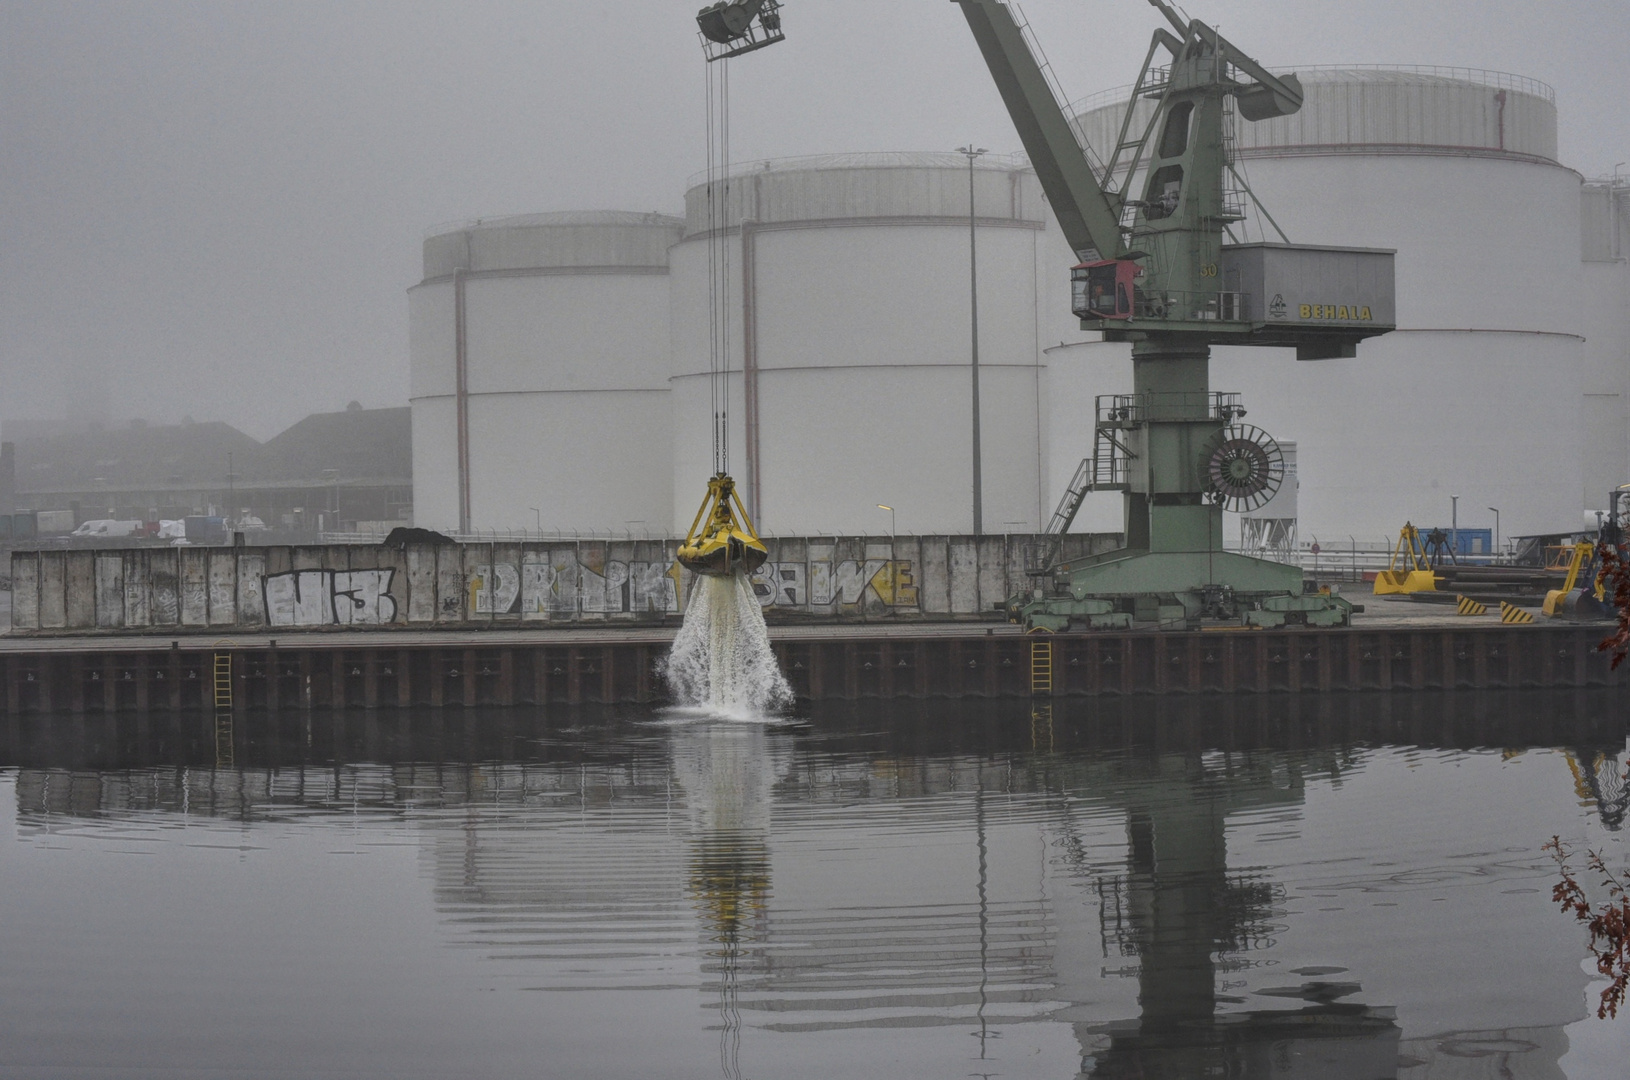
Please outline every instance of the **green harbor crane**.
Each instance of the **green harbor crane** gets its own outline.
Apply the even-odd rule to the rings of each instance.
[[[1064,493],[1029,568],[1034,586],[1005,603],[1012,619],[1046,630],[1194,627],[1209,619],[1268,627],[1346,625],[1353,608],[1344,598],[1306,590],[1300,567],[1225,551],[1222,512],[1255,510],[1271,498],[1284,476],[1283,453],[1266,433],[1238,421],[1246,414],[1238,395],[1211,390],[1208,359],[1213,344],[1294,347],[1298,361],[1354,357],[1359,341],[1395,329],[1393,251],[1291,244],[1259,203],[1256,208],[1279,236],[1279,242],[1237,242],[1229,227],[1246,220],[1245,200],[1256,201],[1229,158],[1230,126],[1298,112],[1304,97],[1296,75],[1275,76],[1199,19],[1185,18],[1164,0],[1149,0],[1170,26],[1156,29],[1107,160],[1094,161],[1009,4],[1001,0],[951,0],[961,7],[1077,265],[1071,269],[1072,309],[1083,329],[1132,346],[1133,391],[1096,399],[1093,450]],[[735,0],[704,9],[698,19],[711,61],[781,40],[780,5],[773,0]],[[1122,549],[1060,562],[1061,542],[1088,493],[1119,491],[1125,507]]]

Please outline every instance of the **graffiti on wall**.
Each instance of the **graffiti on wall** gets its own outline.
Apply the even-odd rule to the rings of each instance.
[[[513,563],[480,564],[470,573],[467,586],[470,594],[469,610],[477,614],[496,614],[507,613],[513,610],[521,593],[521,579]]]
[[[684,609],[693,576],[675,563],[673,541],[564,542],[554,543],[383,546],[370,550],[357,544],[319,548],[163,548],[89,552],[13,550],[9,567],[13,581],[13,629],[20,632],[103,628],[324,627],[471,625],[497,622],[563,624],[592,620],[672,618]],[[914,539],[904,549],[867,538],[780,538],[770,543],[771,559],[751,576],[751,585],[766,613],[843,619],[887,614],[943,616],[978,615],[1022,582],[1022,537],[936,537]],[[1071,555],[1102,549],[1112,538],[1066,537]]]
[[[529,556],[518,566],[512,563],[480,564],[471,569],[466,579],[467,611],[473,615],[520,614],[523,619],[569,619],[579,614],[676,613],[682,609],[682,575],[676,563],[608,560],[581,562],[569,551],[554,555]],[[878,607],[916,609],[918,592],[909,560],[870,559],[802,562],[766,562],[749,579],[762,607],[837,607],[844,611]]]
[[[261,552],[131,552],[72,563],[61,552],[13,554],[22,593],[14,603],[15,628],[198,626],[340,627],[513,620],[566,623],[605,617],[674,616],[683,610],[692,575],[672,560],[672,547],[653,545],[621,551],[647,559],[609,557],[608,545],[564,545],[511,550],[432,549],[409,552],[394,565],[344,569],[268,569],[269,555]],[[817,557],[766,562],[749,579],[763,608],[837,616],[919,611],[923,563],[885,558],[834,559],[839,547],[800,544],[787,553],[808,551]],[[973,611],[977,606],[977,589],[964,568],[960,590],[941,580],[955,565],[930,570],[929,596],[944,597],[945,611]],[[279,556],[283,567],[295,560],[345,565],[354,550]]]
[[[398,606],[389,591],[395,574],[394,568],[350,571],[300,570],[267,575],[262,579],[267,623],[273,626],[374,625],[395,622]]]
[[[518,567],[514,562],[476,565],[467,577],[468,611],[475,615],[520,614],[523,619],[570,619],[581,613],[670,613],[680,611],[679,575],[675,563],[603,560],[581,562],[570,551],[557,554],[528,555]]]
[[[858,560],[795,562],[766,562],[752,575],[751,582],[762,606],[825,607],[835,604],[843,611],[863,607],[914,608],[918,606],[918,592],[912,572],[912,562],[903,560],[868,559]]]

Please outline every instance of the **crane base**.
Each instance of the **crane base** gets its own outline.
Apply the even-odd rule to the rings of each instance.
[[[1195,629],[1207,621],[1262,628],[1302,625],[1319,627],[1348,626],[1354,605],[1338,595],[1305,592],[1301,568],[1221,551],[1159,552],[1123,550],[1057,568],[1054,591],[1015,595],[1006,605],[1010,619],[1030,629],[1068,630]]]

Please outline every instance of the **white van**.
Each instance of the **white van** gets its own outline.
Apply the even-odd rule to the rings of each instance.
[[[144,522],[136,520],[96,519],[83,522],[69,534],[76,537],[92,536],[97,537],[127,537],[136,535],[144,529]]]

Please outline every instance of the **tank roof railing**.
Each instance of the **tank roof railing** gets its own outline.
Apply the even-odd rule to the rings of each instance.
[[[750,160],[732,163],[726,176],[733,179],[754,174],[833,170],[894,169],[968,169],[968,157],[955,151],[883,151],[812,155]],[[976,159],[975,168],[986,171],[1016,171],[1030,168],[1029,158],[1022,154],[988,153]],[[703,170],[686,178],[686,189],[691,190],[706,183],[709,175]]]
[[[444,222],[427,227],[424,234],[425,239],[457,232],[482,229],[589,226],[652,226],[678,228],[684,225],[684,216],[655,211],[649,212],[609,210],[563,211],[481,217]]]
[[[1540,98],[1555,105],[1555,89],[1548,84],[1532,78],[1498,70],[1437,65],[1347,64],[1309,65],[1301,66],[1268,64],[1270,70],[1305,75],[1338,73],[1416,75],[1520,92]],[[1070,103],[1067,110],[1077,116],[1106,106],[1124,104],[1135,85],[1129,83],[1097,92]]]

